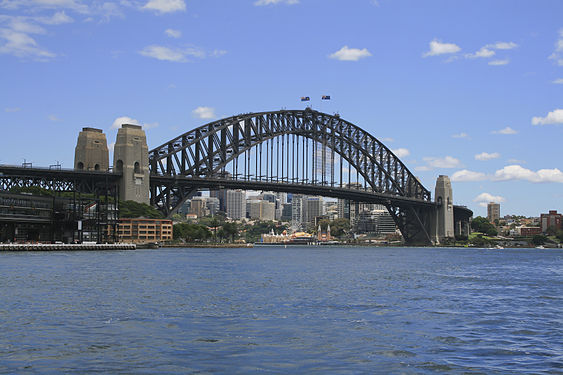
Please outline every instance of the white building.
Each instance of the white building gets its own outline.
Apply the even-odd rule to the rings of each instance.
[[[238,189],[240,190],[228,190],[226,194],[226,211],[227,217],[232,218],[230,219],[238,220],[246,217],[246,195],[245,191]]]

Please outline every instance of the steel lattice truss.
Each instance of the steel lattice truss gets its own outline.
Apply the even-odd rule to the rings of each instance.
[[[115,189],[121,176],[120,174],[101,172],[66,170],[54,170],[42,168],[23,168],[19,167],[2,165],[0,168],[0,190],[5,191],[10,191],[14,188],[20,188],[37,187],[52,191],[61,192],[76,192],[90,194],[107,194],[108,190]]]
[[[197,188],[218,186],[222,187],[272,190],[277,191],[306,191],[311,194],[348,198],[361,192],[360,201],[383,203],[388,207],[406,238],[413,235],[429,238],[420,210],[434,208],[430,193],[391,150],[369,133],[336,115],[331,115],[308,109],[243,114],[216,121],[199,127],[181,135],[149,152],[149,161],[151,172],[151,202],[167,214],[175,211]],[[417,228],[414,232],[410,227]]]

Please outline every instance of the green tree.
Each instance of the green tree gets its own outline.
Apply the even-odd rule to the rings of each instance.
[[[237,223],[233,222],[225,222],[222,226],[222,228],[221,228],[225,238],[230,238],[231,241],[234,241],[235,237],[238,235],[239,229]]]
[[[331,236],[336,237],[341,237],[348,232],[350,228],[350,224],[349,219],[343,218],[339,218],[334,220],[331,222]]]
[[[490,222],[485,218],[480,216],[476,216],[471,222],[471,228],[475,231],[479,232],[483,232],[482,227],[488,224],[490,225]]]
[[[211,233],[207,227],[203,225],[199,224],[187,223],[181,223],[173,226],[173,235],[174,239],[182,239],[188,242],[197,242],[204,241],[211,237]]]
[[[536,246],[545,244],[547,240],[547,237],[543,235],[539,234],[537,234],[533,236],[531,241]]]
[[[563,242],[563,230],[559,230],[557,233],[557,235],[556,235],[560,242]]]
[[[120,201],[119,206],[119,218],[136,218],[140,217],[151,218],[163,218],[163,215],[159,211],[152,207],[144,203],[140,203],[133,201]]]

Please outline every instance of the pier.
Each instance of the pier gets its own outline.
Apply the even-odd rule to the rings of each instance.
[[[130,243],[104,244],[98,244],[94,243],[90,244],[86,243],[76,244],[64,244],[0,244],[0,252],[3,251],[84,251],[91,250],[89,251],[112,250],[134,250],[137,248],[136,244]]]

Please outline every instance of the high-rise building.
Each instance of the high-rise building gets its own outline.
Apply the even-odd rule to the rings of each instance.
[[[396,225],[392,217],[384,206],[378,205],[372,205],[376,207],[372,210],[362,210],[355,221],[353,228],[354,232],[359,233],[373,233],[377,235],[393,233],[396,231]]]
[[[202,217],[207,216],[208,212],[206,207],[207,199],[204,197],[194,197],[191,199],[190,208],[190,213],[193,214],[197,215],[197,217]]]
[[[206,207],[209,215],[215,215],[220,209],[220,202],[219,198],[213,197],[208,197],[206,200]]]
[[[500,203],[490,202],[487,206],[487,218],[489,222],[494,223],[494,221],[500,219]]]
[[[227,217],[231,218],[236,220],[241,219],[246,217],[246,195],[245,191],[238,189],[240,190],[228,190],[226,196],[226,211]]]
[[[551,210],[546,214],[541,214],[540,217],[541,228],[543,233],[547,232],[549,228],[553,228],[557,231],[563,229],[563,215],[557,213],[557,210]]]
[[[306,200],[306,196],[294,194],[291,201],[291,225],[293,230],[298,230],[302,228],[303,223],[303,219],[304,203]]]
[[[306,214],[303,221],[309,223],[315,223],[315,218],[324,215],[324,202],[322,197],[308,197],[306,205]]]
[[[264,221],[273,221],[275,218],[275,203],[263,200],[247,200],[247,211],[250,219],[256,219]]]

